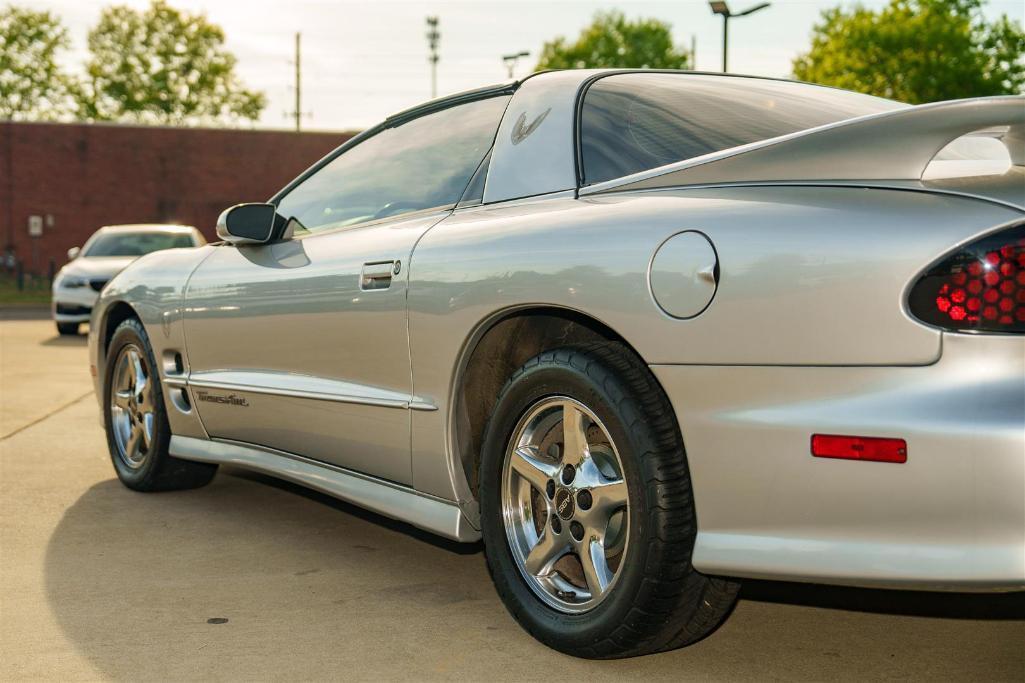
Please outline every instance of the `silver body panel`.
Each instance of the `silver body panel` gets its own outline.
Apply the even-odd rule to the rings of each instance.
[[[926,266],[958,245],[1025,218],[1014,198],[1015,169],[1001,180],[831,180],[822,177],[718,183],[712,185],[578,192],[572,139],[578,90],[597,72],[536,75],[519,86],[500,125],[481,206],[409,215],[265,245],[223,246],[145,257],[119,275],[103,292],[90,331],[91,357],[103,377],[105,320],[128,305],[143,321],[158,356],[182,353],[184,372],[163,372],[165,399],[187,390],[193,408],[170,410],[174,452],[184,458],[236,464],[275,474],[459,540],[477,538],[477,507],[459,450],[457,398],[474,345],[495,322],[516,311],[561,310],[591,319],[620,336],[650,367],[677,411],[695,488],[698,528],[694,566],[709,573],[868,585],[979,590],[1025,588],[1025,338],[947,334],[914,320],[903,307],[907,290]],[[907,438],[910,454],[906,465],[819,460],[809,456],[809,434],[830,431]],[[663,272],[649,278],[655,252],[671,238],[688,232],[705,236],[718,267],[710,304],[693,316],[671,315],[657,305],[651,286],[665,287],[669,309],[690,313],[688,296],[709,296],[706,248],[677,280]],[[365,290],[368,266],[373,280],[395,261],[401,264],[386,288]]]
[[[1025,574],[1025,337],[944,334],[942,359],[925,367],[762,367],[654,366],[653,371],[669,395],[682,425],[701,527],[693,561],[702,571],[717,574],[869,585],[981,589],[1006,587]],[[810,433],[868,434],[906,439],[909,456],[904,466],[808,458]]]
[[[467,522],[458,507],[450,501],[441,500],[401,486],[391,484],[340,468],[330,467],[285,452],[225,441],[199,439],[173,436],[169,450],[173,455],[197,461],[232,465],[270,474],[355,504],[383,515],[406,520],[422,529],[460,541],[469,542],[479,539],[479,535]]]
[[[494,152],[485,187],[484,204],[577,189],[574,138],[578,89],[584,78],[601,73],[596,70],[554,72],[526,80],[513,97],[497,133]]]
[[[210,436],[262,444],[404,484],[411,484],[408,406],[413,401],[405,315],[407,263],[418,238],[445,215],[436,213],[283,241],[275,244],[220,248],[195,271],[189,284],[185,319],[190,371],[211,389],[222,388],[248,401],[247,411],[227,403],[199,400],[195,404]],[[384,261],[389,274],[397,261],[400,269],[385,289],[365,289],[362,282],[364,264]],[[350,400],[324,400],[325,393]],[[254,343],[235,343],[231,340],[250,340]]]

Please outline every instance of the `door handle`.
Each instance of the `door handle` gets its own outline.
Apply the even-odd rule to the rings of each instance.
[[[386,261],[372,262],[363,264],[360,282],[360,289],[364,291],[380,290],[389,288],[392,280],[393,273],[396,269],[396,261]]]

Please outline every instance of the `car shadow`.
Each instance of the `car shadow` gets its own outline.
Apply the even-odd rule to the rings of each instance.
[[[87,346],[88,338],[86,334],[80,332],[78,335],[57,335],[40,342],[40,346],[55,347],[82,347]]]
[[[1003,593],[964,593],[878,589],[754,580],[744,580],[740,595],[741,600],[822,608],[867,613],[968,620],[1025,620],[1025,592]]]
[[[410,524],[392,519],[300,485],[257,472],[235,467],[222,467],[219,474],[237,477],[293,494],[338,511],[374,524],[383,528],[398,532],[451,553],[462,555],[472,555],[482,552],[482,543],[462,543],[450,540],[418,528]]]
[[[761,580],[744,579],[739,599],[757,602],[796,605],[859,612],[954,619],[1025,620],[1025,592],[1005,593],[969,593],[881,589]],[[225,473],[295,494],[345,513],[402,533],[450,552],[466,555],[482,552],[482,543],[466,544],[448,540],[408,524],[385,517],[305,487],[270,476],[238,468],[223,468]]]
[[[66,509],[50,537],[45,554],[44,585],[48,605],[64,634],[103,676],[118,679],[193,679],[205,672],[236,680],[346,677],[363,679],[442,678],[521,680],[542,671],[601,678],[663,680],[686,669],[695,678],[761,679],[772,669],[765,661],[774,651],[800,650],[802,671],[839,671],[838,663],[852,663],[846,677],[891,670],[893,638],[903,638],[902,673],[924,665],[953,667],[972,658],[982,641],[1004,653],[1016,637],[1002,622],[1022,617],[1023,595],[972,596],[849,589],[758,581],[746,583],[736,613],[716,634],[685,650],[613,662],[595,662],[568,658],[535,642],[509,616],[492,587],[479,544],[457,544],[309,490],[265,476],[225,467],[207,488],[147,495],[129,491],[113,478],[93,485]],[[869,617],[863,613],[937,617],[934,627]],[[782,658],[774,659],[777,673],[788,670]],[[999,666],[1016,666],[1013,652]]]

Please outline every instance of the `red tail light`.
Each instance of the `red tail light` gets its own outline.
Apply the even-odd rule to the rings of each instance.
[[[1025,223],[986,237],[962,248],[930,267],[913,286],[909,296],[909,309],[914,316],[925,323],[956,331],[974,332],[1025,333]]]

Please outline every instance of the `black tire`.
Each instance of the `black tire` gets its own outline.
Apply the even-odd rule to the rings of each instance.
[[[218,465],[184,460],[169,455],[168,450],[171,434],[154,354],[144,327],[136,318],[130,318],[119,324],[112,337],[107,352],[108,361],[105,369],[103,414],[109,452],[119,480],[127,487],[136,491],[149,492],[188,489],[204,486],[210,482],[216,473]],[[111,394],[113,390],[116,361],[122,349],[129,344],[143,349],[144,364],[148,366],[149,378],[153,381],[154,431],[150,447],[146,452],[142,464],[136,468],[130,467],[122,460],[112,426]]]
[[[60,336],[77,336],[79,333],[80,323],[61,323],[59,322],[55,325]]]
[[[678,648],[694,642],[714,631],[731,611],[739,589],[739,582],[699,574],[690,563],[697,530],[691,485],[682,439],[671,405],[647,367],[628,350],[618,344],[606,343],[542,352],[514,373],[501,391],[485,431],[480,477],[482,527],[488,568],[500,596],[510,613],[537,640],[572,656],[603,659],[635,656]],[[555,395],[567,396],[587,406],[603,423],[618,449],[629,496],[629,542],[618,576],[605,598],[589,611],[571,614],[548,605],[537,596],[520,573],[506,537],[501,501],[502,470],[511,438],[522,416],[541,399]]]

